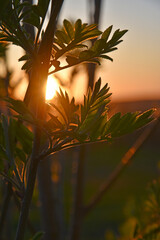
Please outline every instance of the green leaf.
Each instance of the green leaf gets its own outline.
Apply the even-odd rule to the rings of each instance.
[[[64,49],[65,48],[65,44],[64,44],[66,40],[64,41],[60,40],[62,39],[55,38],[54,41],[54,43],[58,45],[60,48]],[[62,56],[64,53],[63,51]],[[63,44],[63,42],[64,42],[64,43]],[[59,54],[59,51],[58,52]],[[61,56],[61,55],[60,54],[60,56]]]
[[[127,113],[121,117],[121,113],[117,113],[110,118],[107,122],[105,128],[105,135],[107,136],[114,137],[118,137],[128,133],[132,132],[137,129],[144,126],[148,123],[154,119],[151,117],[154,111],[155,110],[151,109],[141,114],[138,113],[140,112],[131,113]]]
[[[81,41],[82,41],[86,40],[84,41],[89,40],[99,37],[98,36],[103,32],[99,31],[101,30],[95,29],[90,32],[85,33],[81,39]]]
[[[66,58],[66,62],[70,65],[74,65],[79,63],[79,59],[77,57],[71,56],[67,56]]]
[[[33,118],[33,115],[24,102],[20,100],[15,100],[11,98],[8,97],[3,99],[7,102],[8,102],[8,106],[16,112],[22,115],[23,115],[27,114],[32,116]]]
[[[104,41],[107,42],[113,27],[114,26],[111,26],[107,28],[102,34],[101,39],[102,39],[106,40]]]
[[[64,31],[58,30],[57,30],[55,35],[57,38],[59,42],[61,42],[62,45],[64,43],[67,44],[71,41],[70,40],[68,36]]]
[[[73,51],[74,49],[79,48],[79,49],[84,46],[83,42],[89,40],[96,38],[101,35],[101,38],[95,41],[94,45],[89,48],[89,49],[84,51],[80,50],[78,54],[80,62],[83,62],[83,61],[98,64],[100,64],[99,58],[102,58],[113,61],[112,57],[106,56],[104,54],[113,51],[117,49],[115,46],[119,44],[122,40],[118,40],[126,33],[127,30],[120,31],[119,29],[115,31],[115,32],[110,40],[108,41],[112,28],[112,26],[108,27],[103,34],[99,29],[98,31],[97,26],[98,25],[94,24],[89,25],[85,23],[83,25],[80,19],[78,19],[75,23],[73,28],[73,24],[67,20],[64,20],[63,27],[61,30],[57,30],[55,34],[53,49],[55,60],[56,60],[67,53],[71,52],[72,56],[67,59],[68,65],[73,65],[73,61],[72,61],[74,57],[77,58],[77,51],[75,54]],[[78,62],[74,64],[78,64],[79,62],[77,61]]]
[[[107,55],[100,55],[100,57],[108,60],[113,61],[113,59]]]
[[[67,93],[68,92],[63,93],[61,89],[60,88],[60,93],[57,92],[56,104],[52,103],[49,104],[57,111],[59,121],[64,125],[66,125],[68,128],[70,125],[71,124],[76,124],[77,122],[77,113],[79,106],[80,105],[75,104],[75,101],[73,97],[71,100],[71,102]]]
[[[45,124],[45,128],[46,128],[48,132],[50,132],[57,129],[63,129],[64,128],[63,124],[59,121],[58,117],[57,117],[50,113],[48,113],[50,117],[50,118]]]
[[[75,38],[76,38],[80,35],[82,28],[82,23],[81,19],[78,19],[75,23],[74,27],[75,25]]]
[[[108,122],[106,124],[105,129],[105,133],[108,135],[113,132],[113,131],[116,127],[118,123],[119,124],[120,119],[121,115],[121,113],[119,112],[115,114],[108,120]]]
[[[145,112],[141,114],[137,117],[136,122],[134,128],[137,129],[147,124],[151,121],[153,120],[152,115],[154,113],[155,109],[152,109],[148,110]]]
[[[23,55],[20,59],[19,57],[18,61],[25,61],[29,59],[31,57],[27,54]]]
[[[26,70],[28,72],[31,70],[33,62],[31,61],[33,60],[30,60],[26,61],[24,65],[23,65],[21,69],[24,70]]]
[[[92,31],[96,29],[97,29],[97,24],[93,24],[87,25],[89,24],[83,24],[82,27],[82,34],[85,35],[85,33],[91,32]]]
[[[85,50],[85,51],[80,52],[79,57],[79,59],[85,61],[83,60],[87,60],[91,58],[95,55],[93,51],[89,50]]]
[[[111,94],[107,94],[109,90],[110,89],[106,87],[109,86],[106,84],[100,91],[101,79],[100,79],[96,82],[93,92],[89,89],[87,96],[88,97],[84,96],[84,102],[82,106],[81,104],[81,120],[79,124],[78,132],[77,133],[81,135],[84,134],[85,134],[87,138],[87,134],[90,138],[90,139],[94,139],[97,137],[100,137],[100,135],[98,136],[98,134],[97,127],[99,123],[101,126],[101,129],[104,129],[104,117],[106,120],[106,111],[107,111],[106,107],[110,100],[108,99]],[[101,124],[103,123],[103,127]]]
[[[74,36],[74,30],[72,25],[69,21],[65,19],[63,22],[64,28],[64,29],[68,35],[70,40],[73,40]]]
[[[100,40],[96,40],[94,44],[90,49],[92,51],[96,53],[96,54],[101,52],[101,51],[105,46],[106,44],[104,39],[98,39]]]
[[[119,29],[115,31],[111,39],[108,43],[112,46],[114,46],[118,44],[119,43],[121,43],[119,41],[121,37],[122,39],[122,36],[129,30],[124,30],[120,31]]]

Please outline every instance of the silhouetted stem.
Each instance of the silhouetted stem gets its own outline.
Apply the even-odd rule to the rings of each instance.
[[[83,187],[84,179],[84,170],[85,152],[85,146],[81,146],[80,149],[79,155],[77,161],[77,174],[76,179],[75,194],[73,211],[73,215],[71,231],[70,238],[72,240],[79,240],[80,236],[80,234],[83,218],[83,193],[84,185]]]
[[[12,195],[12,185],[9,181],[7,185],[6,193],[3,204],[2,209],[0,221],[0,239],[2,238],[3,228],[4,230],[4,225],[6,218],[9,205]]]
[[[27,224],[28,229],[33,236],[36,232],[36,229],[35,231],[34,227],[30,221],[28,217]],[[13,193],[13,197],[18,210],[20,211],[21,209],[21,205],[20,201],[14,192]]]
[[[85,208],[84,216],[86,216],[89,212],[93,210],[101,200],[106,193],[107,191],[114,183],[122,173],[131,161],[133,157],[144,143],[149,137],[156,128],[159,123],[159,120],[156,120],[153,125],[146,128],[132,146],[125,154],[122,158],[120,162],[114,170],[100,188],[98,192],[93,198],[90,202]]]
[[[41,137],[40,129],[36,128],[35,133],[35,137],[34,142],[33,151],[29,168],[29,172],[27,184],[26,190],[24,196],[24,200],[23,198],[22,204],[20,216],[18,225],[16,237],[15,239],[18,240],[23,240],[24,236],[25,229],[28,217],[30,204],[32,199],[33,192],[35,184],[37,170],[38,164],[38,160],[35,161],[37,154],[38,156],[40,145],[40,135]]]

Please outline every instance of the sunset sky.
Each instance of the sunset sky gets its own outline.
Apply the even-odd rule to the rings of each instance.
[[[108,82],[112,92],[113,92],[113,98],[115,99],[119,98],[123,99],[127,98],[132,99],[138,98],[139,99],[145,99],[160,98],[160,0],[103,0],[102,13],[100,23],[100,29],[103,30],[110,25],[114,26],[114,30],[118,28],[123,29],[128,29],[129,31],[123,38],[124,42],[119,45],[119,50],[109,55],[114,58],[114,62],[104,62],[98,72],[96,77],[101,76],[104,82]],[[83,0],[79,1],[73,0],[65,0],[61,16],[61,20],[65,19],[63,18],[74,19],[80,18],[87,23],[89,14],[88,7],[89,0]]]
[[[135,99],[160,99],[160,0],[103,0],[102,11],[99,29],[104,31],[108,26],[113,25],[113,30],[119,29],[127,29],[129,30],[123,38],[124,41],[118,46],[118,50],[109,55],[115,60],[112,62],[104,61],[97,72],[97,79],[101,76],[104,83],[108,82],[113,94],[112,98],[115,100],[119,99],[123,100],[128,99],[132,100]],[[65,0],[60,17],[60,22],[61,24],[64,18],[71,20],[75,20],[81,18],[83,22],[89,22],[89,10],[88,6],[91,7],[89,0]],[[13,56],[18,55],[20,58],[22,53],[13,47],[9,57],[12,65],[16,65],[17,61],[13,60]],[[86,81],[85,76],[81,75],[78,80],[80,82]],[[80,88],[78,88],[78,93],[80,92]],[[83,97],[83,92],[81,94]]]

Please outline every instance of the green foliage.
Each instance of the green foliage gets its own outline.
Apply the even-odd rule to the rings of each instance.
[[[32,148],[33,136],[32,132],[24,125],[11,117],[9,118],[1,114],[0,129],[0,175],[5,179],[13,184],[16,190],[22,190],[21,187],[22,182],[25,169],[27,162],[28,157],[31,153]],[[20,172],[20,175],[17,173]]]
[[[41,0],[38,1],[37,5],[33,5],[26,1],[14,0],[13,2],[8,0],[9,1],[1,1],[0,4],[1,8],[0,13],[0,41],[5,42],[9,42],[22,47],[26,52],[28,54],[29,62],[32,62],[31,59],[35,59],[35,54],[34,47],[35,49],[34,43],[30,36],[30,34],[26,31],[24,26],[25,24],[29,24],[37,28],[38,30],[38,36],[42,29],[43,23],[45,18],[49,3],[49,0],[45,1]],[[27,69],[28,69],[28,65],[22,68]],[[38,41],[39,39],[36,40]]]
[[[117,45],[123,40],[120,40],[127,30],[122,31],[118,30],[114,33],[110,40],[109,39],[112,30],[112,26],[108,27],[103,33],[97,29],[97,25],[95,24],[87,25],[89,24],[83,24],[79,18],[74,24],[65,19],[63,23],[63,28],[56,31],[55,36],[53,47],[53,64],[55,67],[55,61],[61,57],[61,56],[66,55],[66,62],[70,65],[74,65],[83,62],[91,62],[100,64],[99,58],[104,58],[112,61],[113,59],[106,54],[117,49]],[[99,37],[95,42],[93,46],[86,50],[82,50],[89,47],[83,42]],[[80,51],[72,51],[76,49]]]
[[[160,228],[159,224],[160,220],[160,181],[158,180],[154,180],[149,186],[147,193],[146,199],[144,200],[143,205],[141,212],[141,216],[142,215],[140,220],[141,224],[139,227],[139,231],[143,237],[144,240],[158,240],[160,237]]]
[[[127,218],[126,221],[121,228],[121,233],[119,237],[116,237],[113,232],[108,232],[106,235],[106,240],[112,239],[119,240],[129,240],[127,239],[136,240],[159,240],[160,238],[160,228],[159,224],[160,220],[160,183],[159,178],[158,180],[154,180],[149,186],[145,197],[140,203],[138,200],[138,203],[139,204],[135,205],[134,213],[136,209],[138,213],[134,216],[132,215]]]
[[[121,37],[128,31],[126,30],[120,31],[119,29],[115,31],[111,38],[110,35],[112,30],[112,26],[108,27],[103,33],[97,29],[97,25],[93,24],[89,25],[85,23],[82,23],[80,19],[79,19],[73,24],[66,19],[63,21],[63,25],[62,29],[56,29],[55,35],[53,43],[52,54],[50,61],[50,67],[53,66],[55,67],[55,72],[78,64],[84,62],[91,62],[96,64],[100,64],[100,59],[104,58],[108,60],[113,60],[108,54],[108,53],[117,49],[117,45],[122,42]],[[12,5],[9,1],[2,5],[3,13],[1,18],[0,31],[0,41],[6,42],[10,42],[14,44],[22,47],[26,52],[24,56],[19,59],[19,61],[26,61],[22,68],[23,69],[28,71],[32,69],[33,62],[38,61],[43,61],[42,56],[37,56],[39,50],[38,45],[39,47],[43,38],[43,34],[40,38],[40,33],[43,33],[43,24],[46,14],[48,7],[49,1],[38,1],[37,5],[32,5],[27,2],[22,2],[18,0],[14,0]],[[30,36],[26,31],[23,24],[30,24],[38,29],[36,38],[34,43]],[[67,65],[60,67],[59,59],[64,55],[66,60]],[[89,48],[86,42],[87,41],[98,38],[93,45]],[[84,50],[85,47],[88,50]]]
[[[74,98],[70,100],[68,94],[60,89],[54,103],[46,104],[48,118],[45,120],[40,119],[33,114],[24,102],[10,98],[5,98],[11,113],[10,116],[1,115],[0,122],[0,174],[5,181],[9,182],[14,186],[13,190],[18,197],[23,198],[25,194],[27,200],[26,209],[22,214],[26,215],[32,194],[32,186],[26,188],[25,183],[28,176],[32,177],[31,171],[36,177],[37,166],[37,162],[54,153],[62,149],[85,143],[105,140],[109,141],[114,138],[131,132],[142,127],[152,121],[152,115],[155,110],[149,110],[143,113],[136,112],[123,115],[117,113],[110,118],[108,116],[108,106],[111,95],[107,84],[101,88],[101,78],[96,82],[93,92],[90,88],[88,93],[84,98],[83,104],[77,105]],[[47,46],[47,42],[50,37],[47,33],[53,33],[52,28],[47,31],[43,32],[43,25],[50,1],[39,0],[38,3],[33,5],[26,1],[16,0],[0,0],[0,57],[5,57],[6,44],[12,43],[21,47],[25,50],[25,55],[20,58],[19,61],[25,61],[22,69],[29,71],[40,71],[39,66],[45,62],[45,49],[42,48]],[[117,49],[117,45],[122,42],[122,37],[128,30],[116,30],[111,37],[112,26],[108,27],[104,32],[99,31],[96,24],[89,25],[78,19],[74,24],[65,19],[62,28],[56,30],[52,45],[52,53],[49,60],[46,65],[50,67],[54,66],[55,70],[51,72],[47,69],[50,74],[78,64],[86,62],[100,64],[101,59],[114,60],[107,54]],[[37,28],[37,34],[34,41],[25,28],[26,23]],[[40,232],[35,234],[32,240],[41,239],[44,233]],[[34,125],[36,133],[41,132],[40,139],[36,139],[38,135],[34,134],[31,130]],[[152,208],[156,198],[152,198],[148,205]],[[134,230],[134,237],[138,239],[140,231]],[[61,57],[65,57],[66,65],[61,66]],[[144,240],[153,233],[151,230],[144,235]],[[95,39],[94,44],[87,44],[91,39]],[[29,158],[31,162],[29,169],[27,166]],[[33,144],[33,137],[38,142]],[[34,185],[34,177],[30,182]],[[36,77],[33,81],[40,81]],[[46,73],[42,71],[42,77]],[[25,220],[22,227],[25,227]],[[30,176],[28,173],[30,168]],[[155,233],[156,229],[152,229]],[[35,155],[30,153],[35,152]]]
[[[108,118],[108,105],[110,101],[109,97],[112,95],[109,92],[108,84],[104,85],[104,87],[100,90],[101,84],[101,78],[96,82],[93,92],[90,88],[87,94],[84,98],[84,102],[80,106],[76,104],[73,97],[70,101],[68,94],[60,89],[60,93],[57,92],[57,97],[54,103],[47,104],[48,110],[49,120],[43,123],[40,119],[36,119],[23,102],[7,98],[6,101],[9,102],[9,107],[18,113],[15,117],[22,120],[42,128],[44,134],[49,140],[51,145],[48,153],[55,152],[60,148],[64,148],[83,142],[89,142],[105,140],[108,141],[116,137],[119,137],[123,135],[131,132],[145,125],[153,120],[152,115],[154,111],[153,109],[147,111],[143,113],[136,112],[134,113],[128,113],[122,116],[121,117],[121,113],[117,113],[110,118]],[[56,149],[54,143],[56,139]],[[26,145],[21,142],[24,147]]]
[[[114,138],[121,136],[139,128],[150,122],[152,119],[153,110],[152,109],[140,114],[139,112],[132,113],[128,113],[122,116],[118,112],[110,118],[108,118],[108,105],[110,101],[109,97],[112,95],[109,93],[108,83],[101,88],[101,78],[96,82],[93,92],[90,88],[87,94],[84,98],[84,103],[80,105],[76,105],[73,97],[70,101],[68,94],[60,89],[59,94],[57,91],[57,96],[54,103],[46,103],[48,110],[47,110],[49,119],[46,122],[35,118],[23,101],[8,98],[4,98],[12,112],[13,117],[7,117],[1,114],[0,131],[0,175],[15,186],[16,193],[19,196],[23,196],[24,186],[24,178],[28,161],[31,155],[33,140],[33,134],[28,127],[29,125],[36,126],[42,130],[43,134],[43,141],[41,141],[41,150],[37,158],[42,159],[62,149],[74,146],[81,143],[99,141],[104,140],[109,141]],[[47,147],[42,145],[48,140],[49,145]],[[26,122],[28,126],[26,126],[21,122]],[[8,163],[6,169],[6,162]]]
[[[28,109],[26,105],[23,101],[17,100],[10,98],[4,98],[4,100],[9,104],[7,104],[10,109],[14,110],[14,112],[18,113],[14,116],[20,120],[25,120],[27,122],[34,124],[36,124],[36,120],[34,116],[30,110]]]

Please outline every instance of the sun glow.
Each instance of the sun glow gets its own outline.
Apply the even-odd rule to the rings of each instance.
[[[56,92],[57,91],[59,90],[59,86],[57,81],[56,78],[55,78],[52,76],[48,76],[46,90],[46,100],[50,100],[55,96]]]

